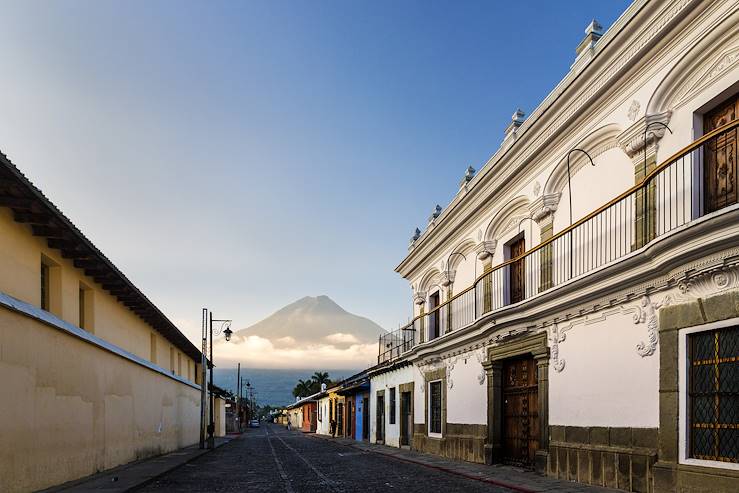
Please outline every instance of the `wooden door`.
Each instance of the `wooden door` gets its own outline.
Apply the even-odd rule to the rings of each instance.
[[[709,213],[736,203],[737,199],[737,186],[736,182],[737,168],[737,131],[735,129],[718,136],[706,143],[704,162],[705,213]],[[704,134],[736,119],[739,114],[739,95],[736,95],[704,116]]]
[[[354,411],[353,400],[347,400],[347,410],[346,433],[347,438],[353,438],[352,434],[353,432],[354,415]]]
[[[522,466],[532,467],[534,462],[534,456],[539,447],[538,384],[537,367],[532,356],[523,359],[505,360],[503,368],[503,454],[505,462]]]
[[[509,269],[510,277],[509,281],[510,291],[510,303],[516,303],[525,299],[525,259],[522,259],[511,264]],[[510,251],[510,258],[513,259],[525,253],[525,239],[522,238],[513,242],[509,245]]]
[[[369,440],[369,399],[365,396],[362,403],[362,440]]]
[[[401,416],[400,427],[401,428],[400,433],[401,445],[409,446],[411,442],[412,419],[411,410],[411,392],[401,392],[401,403],[400,412]]]
[[[385,409],[383,396],[377,396],[376,422],[376,442],[384,442],[384,409]]]
[[[344,404],[340,402],[337,405],[337,429],[336,436],[344,436]]]
[[[429,340],[433,340],[439,336],[439,310],[433,311],[440,303],[440,296],[438,291],[430,295],[429,300],[429,306],[430,310],[429,319]]]

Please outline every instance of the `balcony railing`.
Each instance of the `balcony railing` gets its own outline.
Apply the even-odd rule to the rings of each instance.
[[[643,247],[653,240],[707,214],[737,204],[737,143],[739,119],[707,134],[672,156],[649,173],[636,185],[562,231],[519,256],[501,263],[477,278],[473,284],[426,314],[420,315],[404,326],[380,337],[378,363],[392,361],[415,346],[464,327],[506,306],[523,302],[610,264]]]

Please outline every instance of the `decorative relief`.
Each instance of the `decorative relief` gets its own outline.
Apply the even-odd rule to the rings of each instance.
[[[697,93],[735,66],[739,61],[739,45],[719,55],[706,71],[699,73],[695,78],[685,85],[686,89],[676,98],[675,108],[676,107],[689,100]]]
[[[541,186],[539,182],[537,181],[536,181],[533,186],[533,193],[535,197],[538,197],[541,191]]]
[[[628,117],[631,121],[635,121],[641,107],[640,103],[638,101],[634,100],[633,100],[629,108],[628,113]]]
[[[486,359],[486,353],[484,348],[475,352],[476,359],[481,366],[480,372],[477,377],[479,385],[484,385],[486,378],[486,371],[482,366]]]
[[[649,295],[645,295],[641,299],[640,303],[637,307],[637,312],[634,316],[634,324],[647,323],[647,332],[648,338],[646,343],[643,341],[638,343],[636,347],[637,351],[640,356],[645,357],[653,355],[656,350],[658,342],[658,321],[657,310],[663,306],[667,306],[671,303],[671,299],[668,295],[660,302],[652,302]]]
[[[739,287],[739,267],[729,267],[725,265],[721,265],[696,273],[686,273],[686,276],[678,282],[678,288],[684,298],[704,298],[721,292]]]
[[[663,137],[666,131],[665,127],[661,125],[651,125],[645,139],[644,131],[651,123],[661,123],[665,125],[669,123],[671,116],[671,111],[667,111],[659,114],[647,115],[641,118],[617,136],[618,144],[625,153],[632,159],[636,157],[643,158],[644,147],[657,144],[659,140]]]
[[[564,359],[559,359],[559,344],[565,341],[566,337],[566,331],[560,331],[558,324],[554,323],[551,330],[549,332],[548,337],[550,344],[550,357],[552,362],[552,366],[558,373],[563,371],[566,363]]]

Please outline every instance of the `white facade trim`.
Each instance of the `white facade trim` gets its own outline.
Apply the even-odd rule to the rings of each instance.
[[[679,383],[679,417],[678,421],[679,427],[679,461],[681,464],[701,466],[733,470],[739,470],[739,464],[726,462],[689,458],[687,450],[687,440],[688,436],[687,431],[688,424],[687,409],[687,375],[688,371],[687,364],[687,339],[690,334],[713,330],[732,326],[739,325],[739,317],[682,329],[678,331],[678,361]]]

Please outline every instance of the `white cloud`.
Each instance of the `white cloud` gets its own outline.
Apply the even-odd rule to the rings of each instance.
[[[214,358],[218,366],[222,367],[235,366],[237,362],[249,367],[264,368],[304,368],[309,367],[313,364],[320,364],[321,369],[339,369],[368,367],[373,365],[377,357],[377,344],[352,344],[347,347],[338,347],[333,344],[316,344],[300,347],[293,347],[277,346],[267,339],[256,336],[248,336],[237,341],[233,339],[230,343],[218,342],[214,348]]]
[[[351,334],[341,333],[336,333],[327,336],[324,338],[327,342],[337,344],[358,344],[360,341],[355,336]]]

